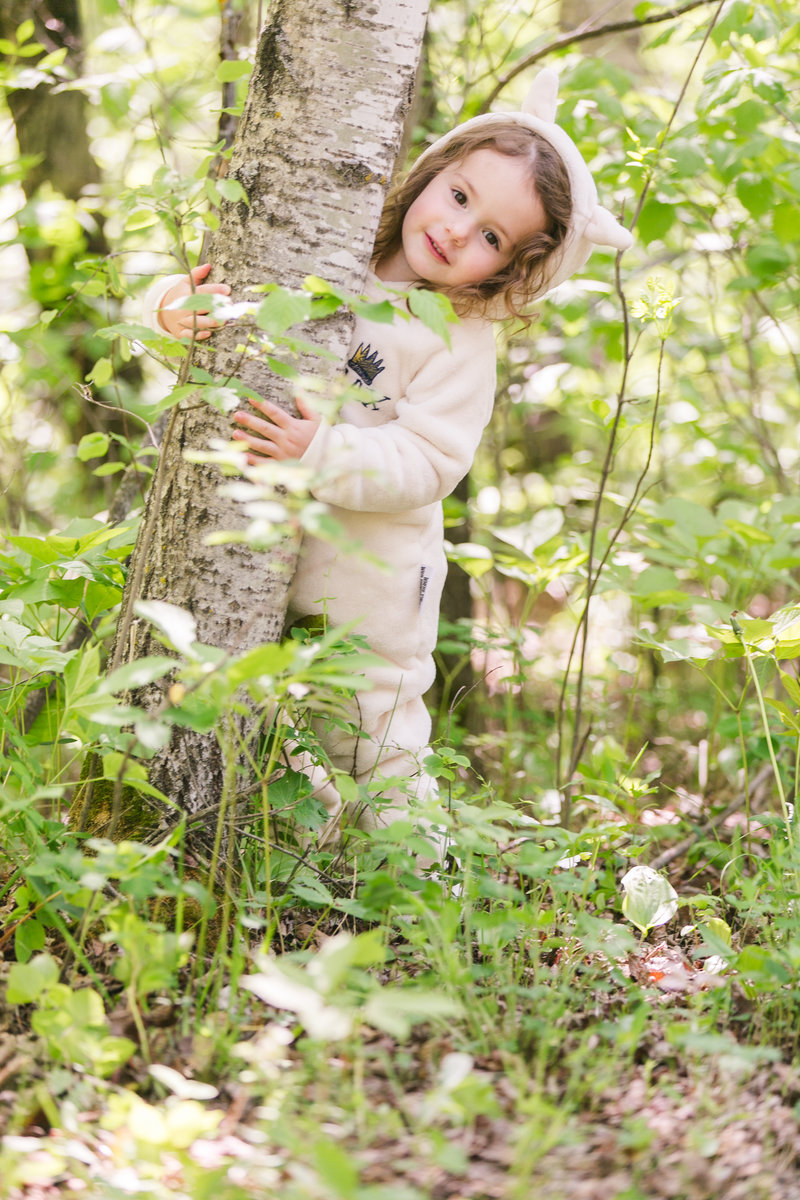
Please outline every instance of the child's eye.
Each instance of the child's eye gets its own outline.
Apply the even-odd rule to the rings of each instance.
[[[457,204],[461,206],[466,205],[467,199],[466,194],[462,191],[456,188],[453,191],[453,196]]]
[[[484,235],[487,241],[493,248],[498,249],[499,247],[499,241],[496,235],[491,231],[485,231]]]

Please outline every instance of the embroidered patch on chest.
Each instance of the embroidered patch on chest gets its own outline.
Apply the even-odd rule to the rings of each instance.
[[[378,351],[373,351],[369,344],[360,343],[348,362],[348,366],[365,386],[371,387],[378,375],[385,369],[383,360],[379,356]]]
[[[379,374],[385,369],[384,361],[380,358],[377,350],[373,351],[370,344],[360,343],[346,364],[356,377],[356,386],[361,387],[371,388]],[[367,407],[377,410],[379,405],[388,400],[388,396],[381,397],[373,394],[362,402]]]

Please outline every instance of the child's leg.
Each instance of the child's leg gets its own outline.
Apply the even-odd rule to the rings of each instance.
[[[409,809],[429,806],[439,798],[436,780],[425,771],[424,760],[430,752],[428,744],[431,730],[431,718],[421,696],[390,704],[397,692],[376,688],[355,698],[358,712],[352,733],[318,723],[316,731],[334,767],[348,773],[373,796],[373,803],[363,801],[351,808],[350,819],[363,831],[386,827],[409,816]],[[433,857],[418,861],[421,867],[442,859],[446,850],[446,839],[441,831],[426,818],[419,820],[434,848]],[[333,818],[325,832],[328,837],[332,836],[332,827],[340,818],[329,808]],[[325,792],[318,788],[314,793],[325,801]]]

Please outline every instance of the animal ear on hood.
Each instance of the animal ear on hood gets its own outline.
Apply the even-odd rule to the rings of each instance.
[[[546,122],[555,123],[559,82],[555,71],[545,68],[538,73],[531,86],[527,96],[522,105],[522,112]]]
[[[608,210],[598,205],[586,226],[584,233],[588,240],[595,245],[606,245],[619,250],[624,250],[632,246],[633,238],[629,230],[620,225]]]

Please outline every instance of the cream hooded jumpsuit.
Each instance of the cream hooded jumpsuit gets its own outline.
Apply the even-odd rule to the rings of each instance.
[[[451,327],[450,348],[417,318],[388,325],[357,319],[348,356],[347,378],[364,392],[343,406],[334,424],[322,423],[301,461],[315,469],[314,497],[328,504],[350,543],[357,543],[363,552],[339,552],[329,543],[306,536],[290,597],[289,621],[323,614],[329,626],[346,624],[363,636],[381,664],[367,670],[365,688],[357,693],[350,714],[355,733],[329,726],[317,729],[332,765],[362,783],[383,779],[405,781],[380,790],[386,807],[378,818],[369,810],[359,816],[362,827],[387,822],[415,796],[420,800],[436,790],[422,768],[432,724],[422,697],[433,681],[439,605],[446,572],[441,503],[469,470],[492,409],[495,386],[495,348],[491,321],[469,319]],[[553,71],[540,72],[520,113],[479,116],[445,135],[435,146],[441,146],[463,130],[511,118],[535,130],[549,141],[567,166],[572,190],[572,217],[567,237],[553,256],[543,295],[583,266],[596,243],[625,249],[633,239],[598,202],[593,180],[575,145],[554,121],[558,84]],[[298,753],[293,764],[309,774],[330,815],[329,833],[336,827],[343,804],[322,768]],[[145,302],[147,320],[156,325],[160,299],[179,277],[171,277],[151,287]],[[380,283],[372,276],[367,291],[380,295]]]

